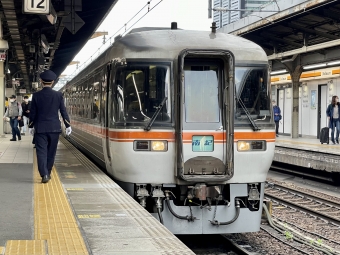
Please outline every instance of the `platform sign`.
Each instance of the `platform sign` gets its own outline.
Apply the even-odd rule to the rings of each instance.
[[[50,0],[24,0],[23,3],[23,13],[38,14],[46,14],[46,15],[50,14]]]

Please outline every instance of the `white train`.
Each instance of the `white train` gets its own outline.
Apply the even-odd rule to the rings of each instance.
[[[204,31],[191,31],[172,29],[146,28],[133,31],[121,38],[63,88],[67,108],[71,119],[73,131],[71,140],[90,157],[99,164],[133,197],[175,234],[205,234],[259,231],[265,179],[274,155],[275,131],[272,117],[267,56],[261,47],[245,39],[227,34]]]

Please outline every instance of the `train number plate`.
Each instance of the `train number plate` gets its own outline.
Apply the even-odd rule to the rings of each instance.
[[[192,151],[197,152],[210,152],[214,151],[214,137],[212,136],[192,136]]]

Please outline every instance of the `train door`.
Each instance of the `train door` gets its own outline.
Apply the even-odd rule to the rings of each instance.
[[[180,62],[181,74],[181,79],[179,89],[182,96],[180,103],[178,125],[179,154],[178,156],[179,174],[183,180],[201,182],[216,180],[217,181],[231,179],[233,170],[230,163],[233,159],[233,124],[232,111],[228,111],[228,109],[233,109],[234,99],[234,88],[232,79],[230,79],[229,87],[223,82],[229,79],[229,73],[231,66],[229,66],[229,60],[226,61],[219,58],[212,58],[210,54],[209,57],[200,56],[192,57],[183,57]],[[226,109],[227,104],[230,108]]]
[[[103,115],[104,117],[102,123],[103,131],[102,133],[104,137],[103,140],[104,144],[103,149],[106,166],[107,169],[110,169],[112,164],[111,163],[110,142],[110,125],[111,121],[110,121],[112,101],[111,94],[112,88],[111,83],[112,85],[111,76],[111,67],[109,64],[103,72],[103,81],[102,98],[102,103],[104,110],[102,117]]]
[[[277,105],[280,107],[282,119],[280,120],[279,131],[280,134],[284,133],[284,125],[283,125],[285,117],[286,117],[284,113],[284,103],[285,105],[284,98],[285,100],[284,95],[285,90],[284,89],[280,89],[279,91],[278,89],[278,100]]]
[[[322,85],[318,85],[318,109],[317,134],[317,138],[319,138],[321,128],[326,127],[328,126],[326,113],[327,105],[327,84],[320,84]]]

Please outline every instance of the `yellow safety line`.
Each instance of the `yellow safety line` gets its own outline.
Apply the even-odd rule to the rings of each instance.
[[[4,248],[6,247],[0,246],[0,255],[3,255],[4,251]]]
[[[46,184],[41,183],[41,178],[38,171],[36,155],[34,152],[33,171],[34,193],[34,240],[15,240],[7,241],[6,246],[5,255],[46,255],[47,253],[50,255],[89,255],[83,238],[78,227],[77,223],[55,168],[53,168],[51,176],[52,179]]]

